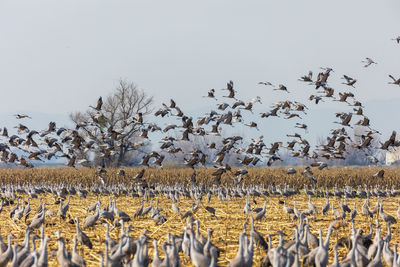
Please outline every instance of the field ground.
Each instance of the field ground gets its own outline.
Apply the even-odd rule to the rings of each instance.
[[[294,225],[283,211],[283,205],[279,202],[286,199],[287,206],[292,207],[295,200],[300,211],[308,208],[308,197],[302,190],[302,183],[312,184],[300,175],[288,176],[283,169],[251,169],[244,183],[271,184],[282,184],[286,182],[299,187],[301,193],[287,198],[280,196],[259,197],[251,198],[251,207],[262,207],[266,199],[266,218],[256,222],[256,230],[264,234],[272,234],[273,245],[277,245],[278,241],[277,231],[281,230],[288,235],[285,239],[290,239],[294,229]],[[222,250],[218,262],[224,267],[236,255],[238,246],[238,234],[243,231],[243,224],[246,220],[250,223],[249,218],[242,212],[245,202],[245,198],[237,198],[221,201],[214,195],[209,204],[204,196],[199,209],[193,216],[199,220],[201,233],[206,237],[208,227],[214,229],[212,242]],[[70,184],[82,183],[85,187],[98,182],[93,169],[53,169],[11,170],[0,170],[1,184],[17,183],[21,184],[28,183]],[[377,169],[332,169],[315,172],[318,182],[317,186],[350,185],[376,184],[387,185],[398,185],[400,171],[395,169],[387,169],[384,179],[378,181],[370,175],[375,173]],[[132,220],[128,224],[133,226],[132,231],[132,236],[137,238],[147,228],[147,235],[158,240],[159,248],[166,239],[167,232],[174,234],[181,234],[186,221],[171,211],[171,200],[160,194],[154,197],[159,200],[159,206],[163,209],[162,214],[167,218],[167,222],[161,225],[146,217]],[[85,210],[97,200],[97,195],[90,192],[86,199],[80,198],[76,195],[71,198],[71,203],[66,220],[62,220],[57,216],[46,218],[46,235],[50,235],[49,250],[57,250],[55,231],[60,230],[66,241],[67,250],[72,251],[72,239],[75,232],[75,225],[70,222],[72,218],[79,217],[81,223],[89,214]],[[94,246],[92,250],[79,245],[79,249],[89,266],[97,266],[100,258],[97,252],[104,249],[104,243],[105,227],[98,223],[94,229],[89,229],[85,231],[92,241]],[[12,233],[15,237],[12,243],[23,243],[26,224],[23,220],[15,222],[9,217],[9,213],[14,205],[4,206],[0,214],[1,228],[0,234],[6,242],[7,233]],[[152,182],[157,180],[167,183],[184,182],[193,170],[147,170],[144,180]],[[127,196],[120,196],[116,198],[117,207],[133,218],[133,214],[140,205],[142,198]],[[364,232],[368,233],[371,220],[361,216],[361,208],[364,198],[347,199],[348,206],[352,209],[355,201],[358,212],[355,222],[356,228],[363,228]],[[323,230],[324,240],[329,223],[334,219],[330,211],[326,217],[318,213],[315,219],[310,218],[310,227],[312,232],[317,235],[319,227]],[[333,245],[339,237],[348,237],[350,233],[351,223],[333,233],[330,244],[330,263],[333,258]],[[384,198],[384,208],[385,212],[395,216],[399,197]],[[53,194],[47,193],[40,196],[51,210],[57,211],[60,205],[54,203],[58,198]],[[121,178],[114,174],[115,170],[110,170],[105,176],[110,183],[121,182],[128,182],[128,178]],[[194,201],[181,197],[178,204],[182,212],[190,209]],[[395,223],[392,227],[392,244],[400,243],[399,225]],[[209,174],[211,170],[200,170],[198,174],[198,179],[207,183],[210,179]],[[320,212],[325,201],[325,197],[313,197],[312,201]],[[255,249],[254,263],[257,267],[265,253],[260,249]],[[216,208],[217,219],[205,210],[206,205]],[[39,198],[31,200],[32,211],[35,212],[39,204]],[[108,204],[110,196],[106,195],[101,197],[102,207]],[[118,241],[120,229],[116,228],[110,235]],[[50,254],[49,259],[50,266],[57,266],[56,258]],[[347,248],[339,248],[340,260],[347,252]],[[370,208],[374,208],[377,199],[374,197],[370,199]],[[335,196],[330,200],[338,209],[338,200]],[[138,170],[128,169],[128,175],[133,175]],[[152,259],[152,246],[149,242],[149,255]],[[386,226],[382,225],[383,237],[386,233]],[[27,195],[23,194],[22,198],[27,201]],[[39,230],[35,230],[35,234],[40,235]],[[182,265],[190,265],[189,260]],[[150,204],[146,201],[145,208]],[[32,216],[27,221],[28,225]],[[160,248],[161,258],[163,254]]]

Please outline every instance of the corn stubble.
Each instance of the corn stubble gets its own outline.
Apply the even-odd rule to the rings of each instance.
[[[265,235],[271,233],[273,246],[278,245],[278,238],[277,231],[282,230],[286,235],[285,240],[290,239],[297,221],[292,222],[283,211],[282,201],[286,199],[286,205],[292,207],[295,200],[300,211],[308,208],[308,197],[302,190],[304,184],[312,185],[311,181],[298,173],[289,176],[283,168],[251,168],[242,183],[246,184],[274,185],[282,185],[286,183],[297,187],[302,193],[288,198],[277,196],[269,196],[251,197],[251,207],[261,207],[267,199],[266,218],[255,223],[256,230]],[[218,264],[225,266],[235,257],[238,247],[238,236],[243,230],[243,224],[246,220],[250,225],[250,219],[242,212],[245,202],[245,198],[236,198],[226,201],[220,201],[214,195],[209,204],[204,196],[199,209],[193,216],[200,221],[200,230],[203,235],[207,236],[207,228],[214,228],[212,241],[221,251]],[[99,183],[98,177],[92,168],[38,168],[30,170],[22,169],[0,169],[0,183],[5,184],[80,184],[84,187]],[[353,186],[376,185],[399,186],[400,169],[385,169],[385,180],[379,180],[371,176],[378,170],[373,168],[331,168],[323,171],[315,170],[314,175],[318,179],[316,187]],[[97,201],[97,195],[89,193],[86,199],[80,198],[76,195],[71,198],[70,208],[67,214],[67,218],[63,221],[59,216],[46,217],[46,235],[50,235],[49,250],[55,254],[49,253],[49,266],[58,266],[55,256],[57,245],[55,232],[59,230],[64,238],[68,250],[72,251],[72,240],[75,234],[75,225],[71,223],[73,218],[78,217],[81,222],[92,213],[87,213],[87,208]],[[134,218],[128,224],[133,226],[131,235],[136,238],[147,228],[149,238],[158,240],[159,247],[166,239],[167,233],[178,234],[182,233],[186,221],[182,219],[171,210],[171,201],[161,194],[155,196],[167,220],[165,224],[156,224],[149,218]],[[91,239],[93,246],[91,250],[79,244],[77,249],[85,259],[88,266],[98,266],[100,258],[97,252],[104,249],[104,243],[105,227],[100,222],[92,229],[86,229],[86,233]],[[152,183],[162,182],[163,184],[188,183],[193,170],[189,169],[147,169],[143,180]],[[26,226],[34,216],[31,215],[26,223],[22,220],[15,222],[8,216],[13,204],[4,207],[0,214],[1,232],[3,239],[11,232],[14,236],[13,243],[22,243]],[[322,195],[311,199],[320,212],[315,219],[310,218],[311,231],[317,235],[320,227],[326,235],[329,224],[334,219],[330,211],[325,217],[320,213],[326,200]],[[133,218],[134,211],[140,206],[142,198],[136,198],[128,196],[120,196],[116,198],[117,207],[126,212]],[[140,170],[136,169],[125,169],[126,177],[119,176],[116,169],[109,169],[105,175],[108,184],[119,183],[131,184],[130,179]],[[357,228],[362,227],[365,232],[369,232],[369,225],[371,220],[362,216],[360,211],[364,199],[357,198],[346,201],[351,208],[354,201],[359,211],[355,221]],[[333,242],[342,237],[348,237],[350,233],[351,223],[334,232],[330,247],[330,263],[333,259]],[[198,183],[209,184],[212,180],[211,174],[214,169],[196,169]],[[46,193],[40,196],[46,204],[46,208],[57,211],[59,206],[54,195]],[[397,207],[397,198],[388,198],[384,200],[384,211],[395,216]],[[178,204],[182,212],[189,210],[194,200],[182,198]],[[258,266],[265,254],[261,248],[255,248],[254,266]],[[398,227],[396,223],[392,226],[393,238],[393,243],[399,243]],[[232,184],[232,180],[228,175],[224,175],[220,184]],[[117,241],[121,229],[117,228],[109,234]],[[206,204],[216,209],[216,218],[205,209]],[[102,208],[109,203],[109,195],[101,196]],[[39,204],[39,198],[31,200],[32,211],[36,210]],[[348,248],[339,248],[339,258],[342,259],[347,252]],[[191,266],[190,259],[185,259],[181,254],[182,265]],[[331,203],[338,207],[338,201],[336,197],[331,197]],[[376,198],[370,198],[370,206],[375,207]],[[151,259],[153,249],[150,241],[149,246],[149,255]],[[387,228],[382,227],[383,236]],[[40,235],[39,230],[34,230],[35,234]],[[22,196],[26,201],[27,195]],[[164,257],[161,249],[160,256]]]

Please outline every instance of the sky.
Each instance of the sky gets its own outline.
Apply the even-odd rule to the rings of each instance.
[[[176,1],[147,1],[91,0],[85,1],[67,0],[54,1],[2,0],[0,6],[0,126],[17,123],[12,115],[16,113],[33,114],[34,120],[30,124],[42,128],[50,119],[68,125],[68,114],[74,111],[85,110],[89,104],[94,105],[99,96],[105,96],[113,91],[120,79],[134,82],[149,95],[155,96],[155,107],[173,98],[183,110],[188,112],[205,111],[215,107],[215,103],[202,97],[210,88],[216,88],[219,95],[228,80],[233,80],[238,97],[246,101],[259,95],[264,102],[256,107],[257,111],[269,111],[271,103],[284,99],[300,99],[314,110],[308,122],[315,125],[314,137],[331,128],[331,124],[320,127],[327,119],[327,114],[342,107],[328,103],[316,106],[307,100],[308,95],[315,93],[313,88],[296,80],[310,70],[317,74],[321,67],[329,66],[335,70],[331,78],[335,89],[353,91],[363,104],[372,124],[388,134],[400,124],[400,120],[391,114],[399,111],[400,87],[389,84],[388,73],[400,78],[400,45],[390,39],[400,35],[400,0],[378,1],[373,0],[335,1],[310,0],[306,1],[240,1],[230,0]],[[269,81],[275,84],[284,83],[291,93],[277,92],[256,83],[260,81]],[[355,89],[349,89],[342,85],[340,78],[344,73],[358,80]],[[262,129],[268,132],[277,127],[281,129],[270,135],[280,135],[285,130],[282,123],[271,123]],[[365,69],[361,62],[367,56],[379,63]]]

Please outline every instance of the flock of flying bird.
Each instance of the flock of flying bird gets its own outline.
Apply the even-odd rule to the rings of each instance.
[[[344,160],[349,148],[359,150],[365,153],[365,159],[370,163],[379,163],[375,151],[382,150],[387,151],[400,146],[395,130],[383,144],[379,140],[380,132],[370,127],[370,120],[364,113],[364,105],[355,99],[355,94],[350,90],[338,93],[328,84],[333,68],[323,68],[314,79],[312,71],[298,79],[315,88],[316,92],[307,98],[317,104],[329,100],[346,104],[351,110],[336,113],[338,128],[332,129],[325,144],[319,145],[312,150],[311,145],[304,136],[308,131],[308,125],[300,122],[307,114],[308,106],[297,101],[283,100],[272,105],[270,110],[260,113],[260,119],[275,117],[296,121],[294,128],[305,130],[304,134],[295,133],[287,134],[288,142],[277,141],[267,146],[262,135],[252,140],[236,135],[225,137],[221,136],[222,128],[237,125],[258,129],[258,123],[254,121],[245,122],[244,117],[253,115],[254,106],[263,104],[259,96],[247,101],[238,99],[233,81],[229,81],[223,91],[229,92],[222,97],[231,102],[217,103],[216,108],[196,120],[184,114],[172,98],[169,105],[163,104],[153,115],[163,117],[178,118],[181,124],[168,123],[163,128],[153,123],[145,122],[142,113],[137,113],[133,118],[126,120],[125,125],[132,125],[140,129],[135,137],[144,141],[131,143],[131,147],[140,148],[149,138],[149,133],[158,132],[165,135],[162,139],[160,148],[143,155],[140,165],[145,167],[162,165],[167,156],[172,160],[176,159],[177,152],[183,154],[184,165],[193,168],[213,163],[215,168],[215,182],[219,181],[222,174],[232,170],[227,161],[240,166],[272,165],[276,162],[283,160],[280,155],[281,149],[290,152],[290,158],[308,160],[313,167],[327,166],[330,160]],[[55,122],[50,122],[47,129],[40,131],[30,129],[21,123],[16,126],[17,134],[10,134],[6,126],[0,132],[0,161],[10,164],[17,164],[27,167],[33,167],[32,161],[44,161],[56,158],[66,158],[70,167],[74,167],[78,164],[90,164],[87,158],[88,152],[94,152],[106,159],[119,154],[122,139],[125,134],[123,127],[117,129],[107,124],[107,120],[102,111],[103,101],[100,96],[95,107],[91,106],[91,121],[77,123],[75,130],[62,127],[57,128]],[[193,141],[193,136],[204,137],[208,144],[204,147],[193,146],[190,151],[185,150],[185,143]],[[282,84],[275,86],[270,82],[265,81],[258,84],[289,93],[288,88]],[[343,75],[344,85],[348,88],[354,88],[357,80],[347,75]],[[211,89],[205,97],[216,100],[216,89]],[[363,61],[365,68],[376,64],[370,57]],[[15,114],[17,120],[32,119],[26,114]],[[394,81],[389,83],[400,86],[400,80],[388,75]],[[214,143],[205,137],[218,137]],[[287,173],[295,173],[292,168]],[[360,119],[354,123],[354,118]],[[308,176],[314,180],[313,175]]]

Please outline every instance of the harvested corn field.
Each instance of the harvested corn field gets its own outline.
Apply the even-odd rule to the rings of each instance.
[[[29,170],[1,170],[2,191],[1,236],[6,244],[7,235],[12,234],[11,244],[25,245],[27,232],[30,240],[30,254],[18,255],[32,261],[41,259],[45,247],[39,248],[42,227],[44,227],[44,235],[49,237],[47,244],[49,266],[61,265],[63,245],[68,252],[81,255],[88,266],[99,266],[103,254],[106,266],[130,265],[141,266],[153,263],[154,244],[158,244],[159,258],[164,259],[163,244],[168,252],[170,262],[179,261],[182,266],[209,266],[215,258],[220,266],[227,266],[238,254],[240,235],[245,248],[243,258],[258,266],[263,262],[264,266],[273,260],[273,252],[279,248],[288,260],[296,260],[295,255],[300,255],[299,260],[312,265],[312,253],[318,245],[318,229],[322,230],[324,241],[330,227],[332,232],[327,250],[329,254],[329,263],[334,261],[334,247],[337,242],[339,260],[344,262],[349,252],[348,238],[352,236],[352,216],[356,231],[360,228],[364,231],[357,234],[357,238],[368,244],[365,240],[370,239],[369,247],[378,247],[374,238],[378,220],[382,238],[387,234],[385,214],[396,217],[397,203],[396,176],[398,171],[387,169],[384,181],[373,178],[374,169],[329,169],[320,174],[317,186],[302,186],[301,176],[285,175],[285,169],[250,169],[242,184],[235,185],[231,178],[223,177],[220,185],[212,185],[208,178],[212,170],[197,170],[194,178],[190,169],[166,170],[148,169],[140,181],[131,181],[140,170],[124,169],[125,175],[118,175],[119,170],[110,169],[102,176],[106,184],[102,184],[92,169],[39,169]],[[389,224],[393,233],[384,241],[391,245],[399,243],[398,225]],[[82,235],[80,230],[86,234],[91,244],[83,244],[78,237],[77,251],[73,252],[73,237]],[[200,252],[203,257],[186,257],[188,248]],[[301,251],[296,252],[296,242],[292,241],[296,228],[299,234],[298,241]],[[379,215],[377,203],[383,203],[383,212]],[[32,222],[40,218],[44,220],[38,225]],[[284,240],[283,246],[279,246],[280,234]],[[139,247],[144,257],[136,256]],[[87,218],[96,218],[89,225]],[[37,236],[35,244],[31,240],[33,236]],[[205,265],[201,265],[198,258],[205,261]],[[80,227],[77,233],[76,217]],[[206,241],[209,232],[211,243]],[[210,257],[203,256],[204,247],[208,249],[204,254]],[[325,207],[329,196],[329,208]],[[214,259],[213,251],[219,252]],[[253,230],[251,218],[255,219]],[[74,259],[64,256],[66,261]],[[357,184],[363,185],[359,187],[351,187]],[[122,221],[125,229],[120,229]],[[60,239],[56,236],[60,230]],[[191,239],[195,245],[191,248]],[[42,207],[42,214],[37,210]]]

